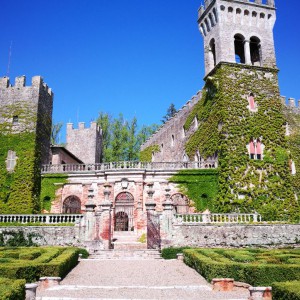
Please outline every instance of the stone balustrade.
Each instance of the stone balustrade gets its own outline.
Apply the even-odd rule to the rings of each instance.
[[[197,162],[149,162],[127,161],[121,162],[116,162],[93,164],[67,164],[53,165],[51,164],[42,166],[42,174],[53,173],[85,173],[101,171],[122,170],[170,170],[193,169],[204,169],[208,166]]]
[[[212,223],[252,223],[261,222],[261,215],[257,214],[244,214],[240,213],[220,214],[215,214],[201,213],[199,214],[177,214],[175,215],[175,219],[177,224],[194,224],[205,223],[203,224]]]
[[[19,223],[23,224],[32,223],[53,224],[75,223],[79,223],[83,217],[83,215],[75,214],[52,214],[22,215],[15,214],[11,215],[0,215],[0,223]]]

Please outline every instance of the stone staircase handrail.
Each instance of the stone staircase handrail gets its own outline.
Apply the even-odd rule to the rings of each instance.
[[[232,213],[223,214],[213,213],[196,213],[194,214],[175,214],[175,222],[178,224],[197,224],[201,223],[205,224],[214,223],[255,223],[263,221],[260,214]]]
[[[0,215],[0,223],[17,223],[24,224],[31,223],[52,224],[76,223],[80,222],[84,216],[79,214],[25,214],[4,214]]]

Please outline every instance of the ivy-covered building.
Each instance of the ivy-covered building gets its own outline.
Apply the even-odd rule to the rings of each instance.
[[[26,213],[39,212],[40,208],[39,196],[40,192],[41,165],[49,163],[50,155],[50,139],[52,122],[53,94],[50,88],[45,84],[40,76],[32,77],[32,86],[26,86],[25,77],[21,76],[16,78],[14,87],[7,77],[0,78],[0,213]]]
[[[273,29],[276,18],[276,11],[274,1],[226,0],[205,0],[205,6],[200,7],[198,17],[199,28],[204,40],[205,58],[205,86],[185,119],[179,118],[181,112],[168,122],[141,147],[144,159],[155,160],[158,156],[161,161],[173,161],[179,158],[195,162],[206,168],[217,168],[218,188],[217,196],[207,204],[208,209],[218,212],[260,212],[265,220],[299,219],[299,187],[300,153],[299,116],[296,109],[287,108],[280,95],[273,35]]]

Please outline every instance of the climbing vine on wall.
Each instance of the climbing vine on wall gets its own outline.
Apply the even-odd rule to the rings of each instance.
[[[218,190],[218,171],[214,169],[208,169],[206,170],[184,170],[180,171],[169,179],[170,182],[177,183],[179,187],[181,192],[186,195],[189,199],[193,201],[194,206],[196,210],[202,212],[207,209],[213,212],[213,203],[217,196]]]
[[[219,192],[213,203],[213,209],[217,212],[252,212],[256,211],[262,214],[264,220],[294,220],[299,218],[299,205],[294,196],[291,176],[289,170],[289,156],[284,131],[285,119],[282,110],[278,86],[277,74],[276,70],[233,64],[221,64],[211,76],[207,78],[202,98],[191,113],[185,124],[185,128],[189,129],[195,117],[198,119],[199,127],[185,145],[186,153],[192,158],[198,149],[202,157],[206,158],[217,153],[219,162]],[[247,147],[251,138],[261,138],[265,148],[263,160],[254,160],[249,158]],[[258,108],[257,112],[250,111],[247,107],[249,94],[253,92]]]
[[[0,212],[5,214],[10,213],[32,213],[40,211],[39,199],[40,185],[40,159],[41,153],[38,152],[37,141],[37,136],[33,129],[36,119],[34,112],[29,105],[19,103],[14,105],[7,105],[1,114],[5,121],[1,122],[0,127]],[[15,169],[11,172],[7,171],[6,164],[7,156],[9,150],[14,151],[17,157]],[[14,115],[18,116],[18,122],[17,131],[11,120]]]
[[[54,201],[56,197],[56,191],[65,183],[67,183],[68,176],[64,174],[47,174],[42,177],[41,188],[41,196],[40,194],[41,202],[41,206],[42,210],[46,210],[46,211],[50,212],[51,208],[52,201]]]
[[[160,148],[159,145],[154,145],[150,146],[140,152],[140,161],[145,162],[151,162],[152,160],[152,153],[155,153],[160,152]]]

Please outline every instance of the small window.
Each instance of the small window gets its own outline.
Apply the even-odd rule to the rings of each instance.
[[[242,12],[240,8],[237,8],[236,10],[236,14],[241,14],[241,12]]]
[[[264,19],[265,18],[265,14],[263,13],[261,13],[260,16],[261,19]]]
[[[196,116],[195,115],[194,122],[194,128],[197,129],[198,127],[198,120]]]
[[[225,10],[225,6],[223,5],[220,6],[221,11],[224,11]]]
[[[242,35],[238,34],[237,33],[234,37],[235,55],[235,59],[236,63],[245,64],[245,54],[244,43],[245,39]]]
[[[232,7],[228,7],[228,12],[231,13],[233,12],[233,8]]]
[[[247,10],[245,10],[244,13],[245,16],[249,16],[249,11]]]
[[[185,138],[186,136],[186,132],[184,126],[182,129],[182,137]]]
[[[173,134],[171,138],[171,146],[173,147],[175,142],[175,138]]]
[[[253,11],[252,13],[252,17],[257,17],[257,12]]]
[[[14,117],[13,115],[12,123],[14,124],[18,124],[19,120],[19,118],[16,114]]]
[[[11,150],[9,150],[8,153],[6,163],[7,171],[12,172],[14,171],[16,165],[17,159],[16,152],[15,152]]]

